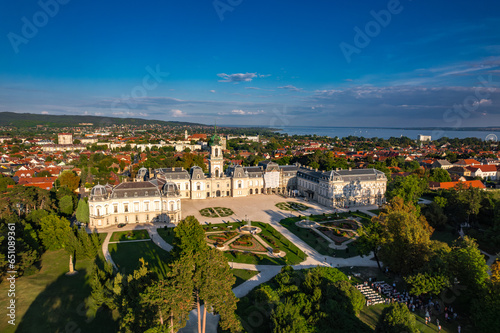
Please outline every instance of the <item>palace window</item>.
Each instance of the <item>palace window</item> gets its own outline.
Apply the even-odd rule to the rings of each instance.
[[[128,204],[124,204],[124,212],[128,212]]]
[[[149,211],[149,203],[147,202],[145,203],[144,204],[144,209],[145,211]]]
[[[139,218],[138,215],[135,215],[135,221],[138,222],[139,222]]]
[[[118,205],[114,205],[113,208],[114,213],[118,213]]]
[[[158,210],[156,211],[160,210],[160,203],[159,202],[155,202],[155,210]]]
[[[115,223],[118,223],[118,217],[115,217],[114,219]]]
[[[134,211],[137,212],[139,211],[139,203],[134,203]]]

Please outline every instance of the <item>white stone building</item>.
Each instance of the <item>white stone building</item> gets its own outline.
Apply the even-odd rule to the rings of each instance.
[[[175,183],[158,179],[138,182],[125,182],[113,187],[109,185],[98,185],[92,188],[89,199],[89,209],[90,217],[89,226],[92,228],[100,228],[123,223],[135,223],[161,221],[162,222],[178,223],[181,219],[181,198],[180,193]]]

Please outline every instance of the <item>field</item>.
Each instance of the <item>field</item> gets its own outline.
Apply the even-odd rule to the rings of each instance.
[[[236,277],[236,281],[232,288],[234,288],[243,283],[246,281],[259,273],[258,271],[253,271],[241,269],[231,269],[232,273]]]
[[[139,259],[142,258],[148,263],[148,268],[156,272],[161,277],[165,277],[169,269],[166,263],[168,262],[170,256],[168,252],[160,248],[152,242],[147,242],[115,243],[109,245],[109,251],[114,261],[118,268],[118,271],[123,274],[130,274],[140,266]]]
[[[88,318],[85,300],[90,296],[91,289],[89,285],[90,274],[93,261],[89,259],[77,260],[75,268],[79,273],[73,276],[67,276],[69,257],[63,249],[58,251],[48,251],[42,255],[41,270],[32,276],[22,277],[16,280],[16,326],[9,325],[5,316],[0,322],[0,332],[6,333],[15,332],[57,333],[70,332],[114,332],[118,329],[113,319],[109,316],[107,311],[98,312],[94,319],[90,313]],[[8,304],[7,292],[8,284],[3,282],[0,286],[0,305]]]
[[[122,241],[135,240],[148,239],[150,238],[147,230],[141,229],[143,230],[135,230],[116,232],[113,233],[110,240],[111,242]]]
[[[376,325],[381,314],[384,308],[388,307],[388,305],[382,304],[378,304],[368,307],[364,307],[360,313],[359,317],[362,321],[373,329],[375,329]],[[417,321],[417,327],[421,333],[434,333],[438,331],[437,329],[435,317],[432,319],[432,323],[426,326],[425,323],[425,318],[421,317],[418,313],[414,313]],[[440,321],[442,328],[441,332],[446,333],[457,332],[457,328],[458,324],[456,322],[446,323],[444,319],[440,317]],[[464,333],[469,332],[471,333],[475,331],[466,328],[462,327],[462,332]]]

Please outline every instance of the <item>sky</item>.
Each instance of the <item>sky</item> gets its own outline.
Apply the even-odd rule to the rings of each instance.
[[[225,125],[254,125],[277,128],[292,126],[466,127],[471,126],[500,126],[500,2],[492,0],[477,1],[373,0],[354,1],[238,0],[129,1],[23,0],[0,3],[0,111],[44,114],[95,115],[181,121]]]

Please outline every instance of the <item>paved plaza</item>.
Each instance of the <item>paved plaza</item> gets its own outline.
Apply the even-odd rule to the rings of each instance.
[[[319,266],[339,267],[354,266],[377,267],[376,262],[367,257],[338,258],[322,255],[288,230],[278,222],[282,219],[293,216],[330,213],[334,210],[311,202],[307,202],[298,198],[287,198],[277,195],[255,195],[255,196],[236,198],[229,197],[221,198],[213,198],[202,200],[182,200],[182,217],[193,215],[203,224],[208,223],[228,223],[241,221],[247,218],[253,221],[257,221],[271,224],[279,232],[303,251],[308,256],[306,260],[292,267],[296,269],[304,269]],[[237,297],[243,297],[260,284],[267,282],[280,272],[282,266],[272,265],[256,265],[237,263],[232,263],[232,268],[260,271],[257,275],[232,290]],[[103,244],[103,251],[107,260],[114,263],[108,250],[109,241],[113,232],[119,231],[145,229],[147,230],[153,242],[166,251],[170,251],[173,247],[164,241],[158,234],[156,229],[169,225],[164,223],[130,223],[122,228],[112,227],[101,229],[100,232],[107,232],[108,234]],[[219,207],[230,208],[235,213],[231,216],[219,218],[211,218],[202,216],[198,211],[210,207]],[[279,209],[275,205],[280,202],[298,202],[311,207],[305,211],[287,211]],[[189,325],[182,330],[183,333],[196,332],[196,310],[192,310],[190,316]],[[218,316],[210,316],[207,332],[216,332]],[[359,210],[373,216],[368,210],[379,208],[375,206],[356,207],[351,210]],[[339,211],[347,211],[345,208]]]

